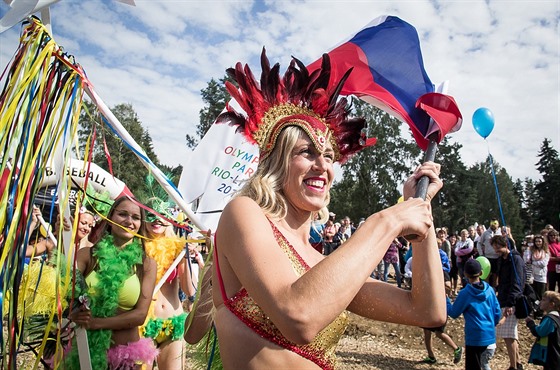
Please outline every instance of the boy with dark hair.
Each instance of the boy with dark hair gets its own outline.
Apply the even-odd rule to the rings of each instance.
[[[510,362],[510,366],[508,370],[523,370],[523,366],[520,361],[517,324],[518,322],[515,312],[515,305],[517,298],[523,294],[525,282],[525,264],[522,258],[514,247],[509,245],[506,237],[499,235],[494,235],[490,241],[493,248],[499,256],[498,263],[498,278],[497,295],[498,301],[502,310],[502,315],[506,318],[496,327],[496,333],[497,337],[501,337],[505,342]]]
[[[469,259],[465,263],[463,272],[469,283],[459,293],[453,305],[448,297],[447,300],[447,309],[449,317],[456,318],[463,314],[465,322],[465,369],[472,370],[490,370],[489,361],[494,354],[496,346],[496,340],[495,327],[499,322],[501,315],[500,307],[493,288],[487,283],[480,280],[482,269],[480,263],[475,259]]]

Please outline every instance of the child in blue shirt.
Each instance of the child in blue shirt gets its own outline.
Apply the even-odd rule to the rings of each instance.
[[[465,369],[472,370],[490,370],[489,361],[493,356],[496,348],[496,340],[495,327],[499,322],[501,315],[500,306],[493,288],[485,282],[480,280],[482,269],[480,263],[475,259],[470,259],[465,263],[463,272],[468,281],[468,285],[459,292],[453,304],[447,297],[447,312],[450,317],[456,318],[463,314],[465,322]]]
[[[539,304],[540,308],[545,314],[539,326],[529,317],[526,318],[526,323],[531,332],[534,336],[542,338],[547,336],[548,342],[546,348],[546,359],[542,369],[547,370],[555,370],[560,368],[560,333],[559,329],[560,323],[560,318],[559,314],[560,306],[560,293],[552,291],[545,291]],[[529,362],[534,362],[530,357]]]

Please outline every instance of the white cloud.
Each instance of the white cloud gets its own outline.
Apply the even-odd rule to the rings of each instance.
[[[462,130],[451,135],[451,140],[463,144],[462,157],[467,166],[485,160],[489,150],[513,178],[540,178],[535,166],[539,148],[544,138],[550,138],[557,149],[559,142],[559,48],[558,27],[560,8],[558,1],[461,1],[445,2],[423,1],[241,1],[136,1],[137,7],[132,7],[113,1],[78,2],[63,0],[51,8],[55,40],[82,65],[102,98],[110,106],[122,103],[131,103],[153,138],[156,151],[163,164],[175,165],[181,163],[185,133],[194,133],[202,103],[200,92],[210,79],[223,77],[225,69],[238,61],[249,62],[255,72],[259,72],[258,58],[264,45],[272,62],[279,61],[285,68],[291,54],[306,62],[311,62],[380,15],[389,14],[398,16],[416,27],[420,36],[426,70],[433,82],[450,81],[450,93],[458,102],[465,120]],[[486,141],[476,134],[471,123],[472,112],[482,105],[491,109],[497,119],[494,131]],[[19,26],[0,35],[0,66],[5,67],[17,47]],[[8,7],[0,1],[0,10],[3,14]]]

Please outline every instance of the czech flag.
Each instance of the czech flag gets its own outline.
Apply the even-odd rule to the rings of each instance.
[[[373,21],[349,40],[329,52],[333,77],[337,80],[349,69],[354,68],[340,93],[344,95],[354,95],[407,123],[411,128],[415,139],[420,148],[426,150],[429,140],[433,140],[439,143],[447,133],[456,131],[461,128],[462,116],[454,99],[450,96],[437,93],[424,68],[418,35],[415,28],[406,22],[394,16],[382,16]],[[321,58],[308,66],[310,71],[320,68]]]

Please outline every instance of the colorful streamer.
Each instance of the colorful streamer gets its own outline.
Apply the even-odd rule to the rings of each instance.
[[[79,68],[52,39],[45,27],[35,18],[30,18],[23,27],[19,46],[11,63],[3,73],[6,82],[0,96],[0,171],[2,178],[0,185],[0,212],[4,217],[0,218],[0,231],[3,240],[0,257],[0,279],[2,283],[2,301],[0,305],[0,313],[6,320],[8,337],[0,340],[2,355],[0,362],[2,368],[15,369],[17,352],[25,339],[24,332],[26,321],[20,321],[25,307],[33,307],[34,295],[22,294],[29,289],[27,282],[22,287],[22,278],[26,281],[30,271],[25,264],[25,252],[32,232],[29,228],[34,201],[51,158],[58,153],[62,165],[69,160],[68,139],[76,135],[83,94],[83,80]],[[50,309],[49,327],[56,315],[61,320],[64,294],[61,290],[61,274],[57,274],[55,298]],[[43,352],[48,333],[46,330],[35,366],[36,368]],[[68,198],[58,195],[61,207],[68,202]],[[58,263],[54,266],[60,266],[62,253],[58,253]]]
[[[39,285],[44,271],[56,276],[54,297],[49,310],[42,309],[43,321],[29,323],[35,338],[43,324],[44,331],[34,367],[37,368],[44,353],[52,355],[54,369],[59,366],[63,340],[61,330],[56,330],[57,325],[63,322],[63,311],[66,289],[75,289],[69,273],[62,275],[61,271],[71,271],[74,251],[68,248],[73,245],[73,235],[63,236],[63,217],[69,213],[70,176],[64,176],[64,169],[69,165],[71,144],[76,135],[84,94],[88,94],[100,112],[102,121],[131,149],[163,188],[182,209],[199,230],[206,230],[171,181],[154,164],[139,145],[132,138],[96,93],[82,68],[54,42],[48,31],[37,18],[32,17],[24,24],[19,46],[11,62],[2,75],[5,82],[0,98],[0,211],[4,217],[0,218],[0,313],[7,323],[7,341],[3,334],[0,340],[0,367],[4,369],[16,369],[18,351],[26,339],[27,318],[25,308],[34,306],[35,295],[29,293],[29,281]],[[25,253],[31,234],[32,207],[48,167],[52,167],[60,177],[57,189],[58,207],[59,230],[56,251],[50,262],[57,273],[52,274],[52,269],[39,268],[36,280],[28,275],[30,270],[25,266]],[[56,345],[45,352],[47,341],[51,342],[56,339]],[[90,158],[89,150],[94,146],[88,144],[83,157]],[[74,227],[78,218],[79,204],[74,215]],[[53,326],[56,338],[52,337]]]

